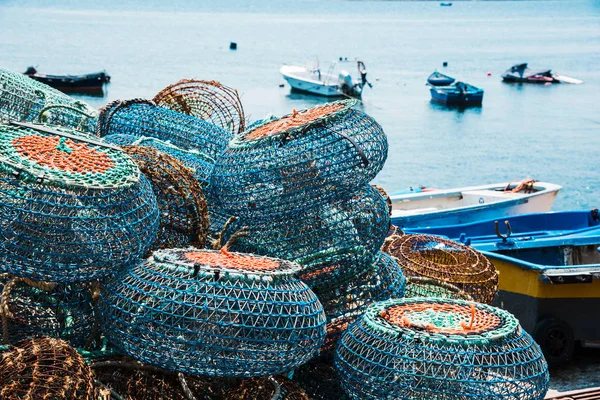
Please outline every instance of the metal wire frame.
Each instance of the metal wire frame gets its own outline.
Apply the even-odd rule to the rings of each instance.
[[[209,197],[217,210],[227,215],[243,215],[249,218],[278,219],[297,214],[309,208],[317,207],[339,197],[340,193],[356,189],[369,182],[381,169],[387,157],[388,143],[383,130],[370,116],[352,107],[357,103],[351,100],[332,103],[288,115],[276,120],[264,123],[235,137],[217,158],[210,180]]]
[[[245,129],[246,122],[243,107],[237,90],[226,86],[216,81],[211,81],[191,79],[183,79],[178,82],[167,87],[158,93],[153,100],[159,106],[202,119],[229,131],[234,135],[242,133]]]
[[[316,355],[323,342],[325,334],[325,317],[322,307],[315,294],[295,276],[299,267],[286,261],[244,254],[195,249],[160,250],[143,263],[128,269],[106,284],[100,298],[99,307],[105,335],[116,348],[141,362],[170,370],[196,375],[231,377],[250,377],[281,373],[292,369]]]
[[[246,400],[250,399],[255,400],[310,400],[310,398],[303,389],[290,379],[282,376],[271,376],[267,377],[261,377],[242,380],[238,386],[233,388],[224,396],[224,400]]]
[[[120,146],[127,146],[131,145],[138,146],[150,147],[174,157],[191,170],[194,176],[200,183],[203,189],[208,186],[209,176],[214,164],[214,160],[206,155],[196,150],[186,150],[159,139],[148,137],[142,137],[126,134],[113,134],[103,138],[104,141]]]
[[[207,238],[209,224],[207,204],[200,184],[193,175],[191,171],[174,157],[163,153],[151,147],[135,146],[122,146],[123,150],[134,159],[143,174],[150,180],[160,211],[160,224],[157,238],[148,252],[161,248],[188,247],[186,246],[204,247]]]
[[[404,297],[410,298],[415,297],[433,297],[459,299],[473,301],[472,295],[471,296],[454,285],[431,278],[427,278],[418,276],[412,276],[406,279],[406,288]]]
[[[158,106],[152,101],[141,99],[119,100],[109,103],[100,110],[97,128],[97,135],[101,137],[116,134],[124,134],[142,137],[150,137],[169,142],[176,146],[186,150],[194,150],[202,153],[213,159],[217,157],[225,148],[233,135],[229,132],[211,123],[195,117]]]
[[[60,339],[50,338],[36,338],[20,341],[3,353],[0,353],[0,399],[7,400],[40,399],[67,400],[75,399],[90,400],[97,400],[97,391],[94,384],[93,374],[83,358],[78,354],[76,350]]]
[[[110,147],[87,137],[77,136],[77,132],[64,129],[30,128],[0,125],[0,271],[37,280],[62,283],[88,281],[104,278],[115,269],[140,257],[154,241],[158,227],[158,208],[150,184],[130,158],[119,149]]]
[[[32,281],[28,279],[11,277],[7,274],[0,274],[0,328],[2,332],[2,344],[16,343],[21,340],[32,337],[50,337],[59,338],[76,347],[83,347],[89,342],[94,330],[95,321],[94,308],[91,286],[87,284],[61,284]]]
[[[336,350],[335,364],[341,378],[342,386],[352,399],[414,398],[441,399],[543,399],[548,388],[549,378],[547,364],[539,347],[521,327],[513,315],[503,310],[483,304],[451,299],[427,298],[412,298],[391,300],[373,304],[364,315],[349,327],[343,335]]]
[[[290,213],[286,218],[262,219],[254,218],[241,214],[235,225],[233,231],[244,227],[249,235],[239,238],[232,246],[233,250],[276,257],[296,262],[302,266],[301,279],[312,288],[326,287],[344,282],[372,263],[386,236],[390,223],[390,219],[385,202],[377,190],[365,184],[357,190],[341,194],[339,198],[316,208],[308,208],[302,212]]]
[[[404,296],[406,278],[396,260],[388,254],[380,251],[376,256],[372,264],[363,271],[346,282],[338,285],[316,289],[315,292],[323,305],[327,318],[332,319],[350,313],[363,312],[371,303],[386,300],[390,298],[400,298]]]
[[[383,247],[385,251],[396,257],[406,277],[417,276],[432,278],[454,285],[471,296],[476,301],[488,304],[492,303],[498,289],[498,273],[494,266],[483,254],[472,248],[456,242],[433,235],[407,234],[403,236],[396,236],[388,239]]]
[[[97,120],[97,112],[90,106],[82,101],[74,99],[45,84],[36,81],[22,74],[14,72],[4,68],[0,68],[0,120],[19,121],[39,122],[72,128],[89,133],[94,133]]]

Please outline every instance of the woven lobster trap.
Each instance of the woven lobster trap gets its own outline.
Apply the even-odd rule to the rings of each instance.
[[[134,159],[142,173],[150,180],[160,211],[160,224],[157,239],[149,251],[162,248],[186,247],[192,245],[196,247],[204,247],[207,238],[209,223],[207,205],[200,184],[193,175],[191,171],[175,158],[150,147],[136,146],[122,146],[123,150]]]
[[[299,384],[305,391],[311,400],[348,400],[349,398],[342,388],[334,366],[332,363],[319,360],[313,360],[297,368],[294,373],[293,380]]]
[[[159,139],[148,137],[139,137],[134,135],[122,134],[113,134],[102,138],[106,142],[120,146],[127,146],[132,145],[137,146],[150,147],[175,158],[192,171],[193,175],[200,183],[204,189],[208,184],[209,176],[214,164],[214,160],[206,155],[196,150],[186,150]]]
[[[115,279],[106,284],[100,299],[99,306],[105,334],[113,345],[128,355],[144,363],[169,370],[198,375],[229,377],[246,377],[263,376],[285,372],[305,362],[317,354],[325,336],[325,317],[322,307],[315,294],[295,276],[300,267],[288,261],[239,253],[229,253],[224,247],[221,251],[190,249],[157,250],[148,260],[123,272]]]
[[[155,197],[150,184],[131,159],[119,149],[87,137],[77,136],[76,131],[33,125],[11,125],[0,125],[0,271],[37,280],[53,282],[78,282],[99,279],[111,273],[113,269],[133,261],[145,253],[156,237],[159,216]]]
[[[0,399],[7,400],[40,399],[67,400],[75,399],[88,400],[97,400],[98,396],[95,386],[93,374],[86,362],[76,350],[60,339],[44,338],[25,339],[19,342],[0,355]]]
[[[216,81],[210,81],[191,79],[183,79],[178,82],[167,87],[158,93],[153,100],[158,106],[189,115],[205,120],[230,132],[234,135],[244,132],[246,124],[243,107],[237,90],[228,87]]]
[[[210,186],[216,207],[232,215],[245,215],[249,217],[266,219],[286,217],[339,197],[340,191],[352,190],[369,182],[382,168],[387,156],[387,139],[381,127],[369,116],[353,107],[357,101],[347,100],[332,103],[287,115],[279,119],[262,124],[235,137],[217,159],[210,181]]]
[[[217,378],[188,376],[167,371],[127,360],[110,359],[92,362],[91,367],[94,372],[97,382],[109,390],[112,394],[111,399],[120,400],[187,400],[191,399],[202,400],[221,400],[232,384]]]
[[[386,398],[421,399],[543,399],[548,388],[549,377],[547,364],[539,347],[521,327],[513,315],[503,310],[483,304],[451,299],[412,298],[390,300],[372,305],[363,316],[348,328],[338,344],[335,362],[344,390],[354,399],[382,399]]]
[[[378,190],[386,202],[388,206],[390,215],[392,215],[393,205],[392,201],[388,193],[383,187],[378,185],[372,184],[371,186]]]
[[[10,277],[5,274],[0,274],[0,326],[3,344],[15,343],[21,340],[32,337],[50,337],[59,338],[76,347],[83,347],[92,342],[95,326],[94,308],[91,287],[86,284],[61,284],[32,281],[26,278]]]
[[[404,297],[408,298],[419,297],[429,297],[442,298],[459,299],[473,301],[473,297],[463,291],[456,286],[436,279],[417,276],[411,276],[406,281],[406,288]]]
[[[236,228],[245,227],[249,235],[239,238],[232,246],[233,250],[276,257],[296,262],[302,266],[301,277],[312,289],[346,281],[357,272],[370,265],[385,239],[390,222],[387,206],[378,191],[366,184],[358,190],[346,194],[340,199],[321,206],[307,210],[284,219],[263,220],[242,216],[237,223]]]
[[[440,281],[452,284],[472,297],[476,301],[491,304],[498,290],[498,272],[491,262],[482,254],[474,249],[454,241],[431,235],[407,234],[403,236],[396,236],[386,240],[383,250],[396,257],[406,277],[418,276],[436,279]]]
[[[22,74],[16,73],[0,67],[0,120],[39,122],[66,127],[89,133],[94,133],[97,121],[97,112],[89,105],[79,100],[74,99],[45,84],[36,81]]]
[[[224,400],[310,400],[310,398],[302,388],[293,381],[283,376],[272,376],[268,377],[261,377],[242,380],[238,386],[233,388],[224,396]]]
[[[339,317],[348,313],[361,312],[373,302],[382,301],[391,298],[400,298],[404,296],[406,278],[396,260],[388,254],[380,251],[376,256],[372,264],[362,272],[341,285],[326,287],[315,291],[322,304],[328,319]]]
[[[355,311],[347,313],[338,317],[333,318],[329,320],[326,327],[327,331],[324,343],[321,348],[319,356],[315,360],[326,362],[332,362],[337,344],[342,335],[351,323],[363,314]]]
[[[101,109],[98,118],[97,135],[103,137],[115,134],[124,134],[142,137],[150,137],[169,142],[176,146],[186,150],[195,150],[205,154],[209,157],[215,159],[226,147],[228,142],[232,137],[231,133],[211,123],[189,115],[158,106],[152,101],[140,99],[124,100],[118,100],[110,103]]]

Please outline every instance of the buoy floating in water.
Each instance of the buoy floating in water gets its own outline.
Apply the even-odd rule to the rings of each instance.
[[[487,76],[492,76],[492,74],[493,73],[489,72],[488,71]]]
[[[235,42],[230,42],[230,47],[229,45],[230,50],[236,50],[237,48],[237,43]]]
[[[443,67],[447,67],[448,66],[448,62],[444,61],[446,62],[443,62]]]

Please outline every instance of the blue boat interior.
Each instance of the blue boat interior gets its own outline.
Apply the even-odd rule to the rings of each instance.
[[[482,250],[493,250],[498,243],[513,246],[518,243],[519,247],[523,242],[534,241],[538,239],[575,236],[584,237],[600,236],[600,216],[598,210],[586,211],[552,212],[521,215],[458,225],[434,227],[418,227],[405,229],[405,233],[419,233],[443,236],[478,248]]]

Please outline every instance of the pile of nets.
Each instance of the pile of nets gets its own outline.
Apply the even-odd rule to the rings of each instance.
[[[472,248],[456,242],[431,235],[409,234],[402,236],[396,236],[387,240],[384,247],[385,251],[397,258],[404,273],[407,277],[418,276],[434,279],[454,285],[469,295],[476,301],[487,304],[491,304],[498,290],[498,273],[494,266],[483,254]]]
[[[73,399],[90,400],[97,400],[98,396],[92,371],[80,354],[65,342],[59,339],[43,337],[44,338],[27,339],[17,343],[6,351],[0,354],[0,398],[9,400],[38,399],[69,400]]]
[[[335,361],[344,390],[354,399],[412,398],[442,399],[543,399],[549,384],[548,367],[539,347],[521,327],[515,317],[506,311],[482,304],[460,300],[428,298],[414,298],[387,301],[373,304],[365,314],[347,329],[338,346]]]
[[[317,354],[325,336],[325,317],[322,307],[315,294],[295,276],[299,267],[287,261],[238,253],[229,253],[225,248],[221,251],[190,249],[159,250],[145,262],[128,269],[106,284],[99,305],[105,334],[115,347],[139,361],[169,370],[200,375],[228,377],[254,377],[286,372],[307,361]]]
[[[0,120],[19,121],[39,122],[76,129],[83,132],[94,133],[96,128],[97,112],[91,107],[82,101],[74,99],[46,85],[19,73],[14,72],[0,67]]]
[[[243,380],[238,386],[233,388],[224,396],[224,400],[271,400],[275,399],[280,400],[310,400],[310,398],[303,389],[291,380],[282,376],[272,376],[268,377],[255,378]]]
[[[116,268],[134,261],[146,252],[155,239],[158,226],[158,208],[150,183],[140,172],[135,163],[119,149],[87,137],[79,136],[77,132],[60,128],[50,129],[40,126],[31,127],[0,125],[0,271],[37,280],[53,282],[76,282],[89,281],[107,276]]]

